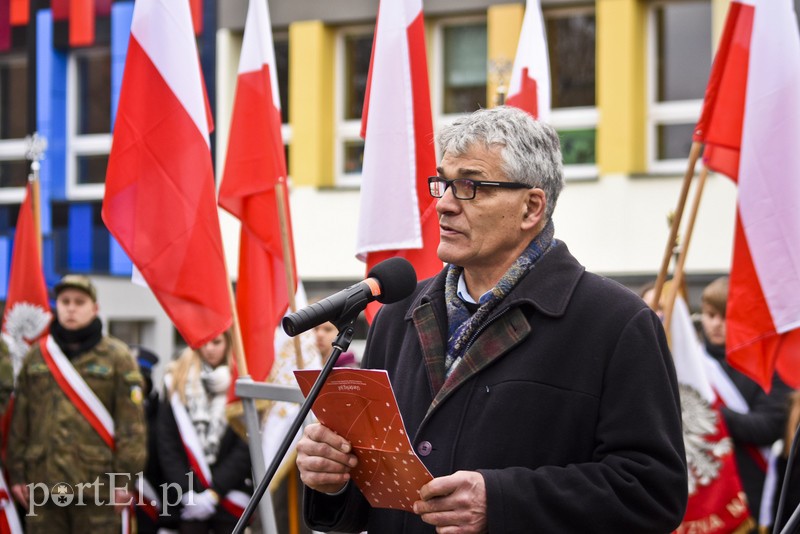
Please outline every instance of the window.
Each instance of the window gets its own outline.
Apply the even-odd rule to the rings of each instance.
[[[16,202],[20,202],[22,198],[21,188],[26,184],[30,166],[25,156],[26,146],[28,102],[27,78],[28,73],[26,56],[23,52],[13,54],[4,54],[0,59],[0,192],[0,199]],[[1,191],[15,187],[17,191]]]
[[[343,186],[357,185],[360,181],[363,160],[364,144],[360,137],[361,121],[366,91],[373,38],[373,28],[369,27],[343,29],[339,34],[337,40],[337,96],[336,100],[337,132],[337,144],[335,153],[336,177],[336,184]]]
[[[289,37],[287,32],[273,34],[273,43],[275,55],[276,75],[278,79],[278,89],[281,107],[281,121],[282,123],[281,132],[285,153],[285,160],[288,168],[289,158],[289,154],[292,131],[289,122]]]
[[[289,82],[289,45],[288,34],[276,34],[274,37],[274,45],[276,72],[278,79],[278,87],[281,106],[281,122],[285,124],[289,122],[288,114]]]
[[[111,139],[111,58],[109,46],[100,47],[77,50],[71,53],[68,63],[67,162],[67,194],[70,199],[96,199],[102,197]]]
[[[596,106],[596,21],[593,7],[582,8],[552,9],[543,11],[547,39],[551,78],[551,103],[552,107],[551,122],[559,131],[566,178],[588,178],[597,176],[596,159],[596,129],[598,117]]]
[[[443,114],[467,113],[487,106],[487,27],[484,21],[459,24],[445,25],[442,29],[443,52],[442,93],[442,110]]]
[[[431,60],[428,65],[432,83],[431,102],[435,127],[451,122],[459,115],[471,112],[488,105],[487,98],[488,62],[487,25],[485,17],[459,17],[440,20],[435,23],[432,39],[427,42]]]
[[[692,133],[701,111],[704,94],[712,62],[711,21],[711,3],[707,0],[694,0],[682,2],[656,2],[650,10],[650,66],[648,136],[648,157],[650,170],[654,172],[680,172],[684,169],[692,142]]]

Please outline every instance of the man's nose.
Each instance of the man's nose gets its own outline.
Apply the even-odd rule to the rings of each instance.
[[[442,213],[458,211],[461,205],[459,200],[455,198],[454,187],[452,184],[446,188],[442,196],[437,201],[436,208],[438,213]]]

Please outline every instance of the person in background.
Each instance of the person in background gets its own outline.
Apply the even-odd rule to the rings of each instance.
[[[331,353],[333,343],[338,335],[338,331],[335,325],[329,321],[313,328],[316,340],[316,345],[322,357],[322,366],[326,363]],[[342,352],[339,356],[336,363],[336,367],[349,367],[358,368],[359,364],[356,360],[354,352]]]
[[[66,274],[55,287],[56,313],[50,327],[50,334],[32,347],[26,356],[17,379],[8,453],[8,469],[14,498],[29,512],[25,518],[27,533],[81,533],[89,530],[94,534],[119,532],[121,527],[120,513],[130,506],[136,474],[144,468],[146,457],[146,433],[143,410],[143,378],[127,346],[120,340],[103,334],[98,312],[96,288],[87,276]],[[84,505],[79,505],[79,484],[82,488]],[[49,498],[41,493],[46,488],[52,492]]]
[[[701,321],[704,346],[707,353],[717,365],[711,367],[710,381],[724,403],[721,412],[734,444],[734,456],[752,516],[758,519],[761,508],[762,494],[768,462],[769,449],[775,441],[781,439],[785,430],[787,397],[791,390],[776,374],[773,379],[771,391],[767,393],[754,381],[731,366],[726,359],[726,313],[728,294],[728,277],[719,277],[704,288],[701,299]]]
[[[688,486],[677,379],[660,319],[631,290],[587,271],[554,236],[553,211],[564,180],[558,134],[552,127],[511,106],[479,110],[442,128],[438,136],[441,158],[437,175],[428,179],[430,194],[436,198],[440,229],[439,258],[447,264],[436,277],[420,282],[410,298],[381,307],[369,331],[362,367],[387,370],[411,443],[434,479],[421,487],[412,512],[371,507],[349,476],[359,461],[346,439],[318,423],[307,426],[297,448],[297,463],[307,490],[304,496],[304,518],[314,530],[366,531],[384,534],[627,532],[668,533],[680,524],[687,502]]]
[[[159,407],[157,427],[158,439],[158,455],[165,482],[181,489],[179,513],[181,533],[189,534],[213,532],[217,534],[232,532],[252,492],[251,466],[248,446],[229,425],[225,413],[231,377],[229,366],[232,352],[232,340],[230,332],[225,332],[197,349],[188,348],[167,368],[164,379],[165,398]],[[178,502],[175,494],[168,494],[169,502]]]
[[[158,441],[158,434],[156,429],[159,404],[159,397],[158,392],[154,386],[152,376],[153,369],[159,362],[158,356],[150,350],[140,346],[132,346],[131,350],[138,364],[144,380],[144,400],[143,405],[148,432],[147,449],[147,461],[143,474],[142,483],[135,489],[142,494],[137,496],[136,505],[137,530],[139,534],[156,534],[160,528],[177,528],[177,523],[168,515],[162,515],[161,496],[161,485],[164,481],[158,457],[157,445]]]

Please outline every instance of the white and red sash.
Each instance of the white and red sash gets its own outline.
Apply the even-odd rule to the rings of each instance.
[[[155,523],[158,516],[161,512],[162,503],[159,495],[150,482],[142,475],[138,480],[135,489],[137,498],[136,503]]]
[[[8,533],[13,534],[22,534],[23,530],[14,502],[11,496],[9,488],[1,469],[0,470],[0,533],[4,534]]]
[[[72,364],[50,334],[46,339],[40,339],[39,344],[42,356],[56,382],[60,388],[76,408],[85,418],[111,450],[115,451],[115,434],[113,418],[101,401]],[[130,530],[130,508],[125,508],[122,513],[122,533],[127,534]]]
[[[80,375],[52,337],[48,335],[46,339],[40,340],[40,349],[44,360],[58,385],[76,408],[86,419],[107,445],[114,451],[115,445],[114,420],[102,402],[95,394],[91,388]]]
[[[190,467],[197,476],[204,488],[210,488],[212,484],[211,470],[205,458],[200,441],[186,409],[175,391],[170,397],[170,403],[182,442],[187,455]],[[236,517],[241,516],[249,501],[249,497],[246,493],[236,490],[232,490],[220,498],[220,505],[228,512]]]

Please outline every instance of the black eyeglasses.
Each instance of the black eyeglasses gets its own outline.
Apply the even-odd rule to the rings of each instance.
[[[448,180],[441,177],[436,176],[428,178],[429,190],[431,196],[435,198],[441,198],[450,186],[456,199],[469,200],[474,199],[479,186],[488,187],[495,187],[509,189],[531,189],[533,186],[517,182],[507,182],[485,181],[462,178],[452,180]]]

